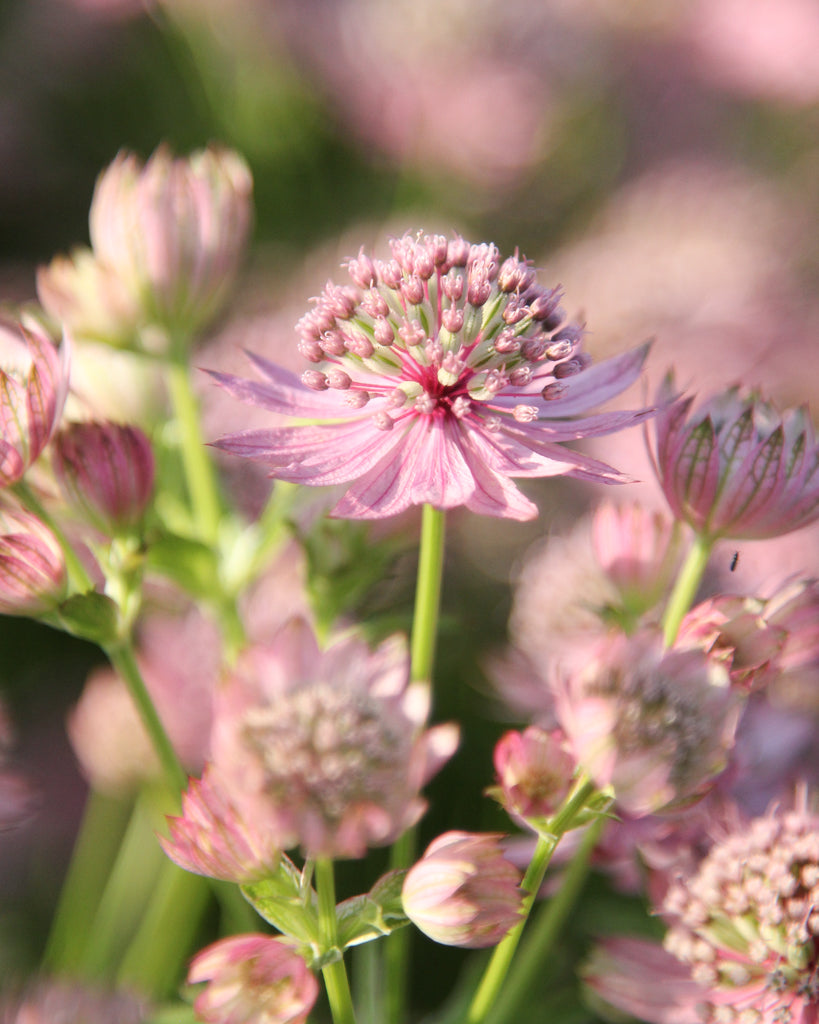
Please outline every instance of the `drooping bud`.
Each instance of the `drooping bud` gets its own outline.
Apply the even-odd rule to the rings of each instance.
[[[112,535],[132,529],[139,524],[152,497],[154,481],[154,458],[149,440],[139,428],[107,422],[74,422],[58,433],[54,442],[54,469],[67,500],[93,524],[107,534]]]
[[[445,833],[432,842],[421,859],[409,870],[403,885],[402,898],[405,912],[412,922],[431,939],[442,944],[478,948],[496,945],[520,919],[521,892],[519,888],[520,875],[517,868],[504,857],[499,835],[453,831]]]

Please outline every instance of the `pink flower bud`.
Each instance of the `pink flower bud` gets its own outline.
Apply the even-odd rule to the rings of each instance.
[[[39,519],[24,511],[0,510],[0,614],[30,616],[35,617],[54,608],[65,595],[67,579],[63,553],[55,536]]]
[[[495,834],[477,834],[453,831],[445,833],[432,842],[421,859],[409,871],[405,879],[402,894],[405,913],[420,930],[435,941],[443,944],[477,948],[496,945],[520,919],[521,892],[519,888],[520,875],[516,867],[504,857],[499,836]]]
[[[532,725],[523,732],[511,731],[504,734],[496,745],[493,758],[498,785],[489,792],[497,798],[507,812],[515,819],[547,818],[553,815],[568,794],[576,765],[566,749],[565,739],[559,730],[548,731]]]
[[[281,938],[258,934],[243,934],[221,940],[204,949],[192,961],[188,977],[190,984],[209,982],[194,1002],[195,1010],[201,1020],[213,1024],[304,1024],[317,998],[319,985],[301,957]]]
[[[673,401],[673,377],[667,377],[659,397],[664,407],[655,420],[655,470],[674,516],[687,522],[699,533],[712,538],[761,539],[779,536],[807,525],[819,518],[819,451],[807,410],[800,408],[781,414],[754,394],[744,396],[735,388],[712,398],[691,414],[692,398]]]
[[[49,440],[61,415],[68,389],[69,346],[64,342],[59,353],[39,325],[29,324],[16,330],[0,324],[0,488],[16,483],[39,455]]]
[[[148,438],[136,427],[104,422],[74,422],[58,433],[54,443],[54,470],[67,499],[96,526],[110,535],[135,527],[139,523],[152,496],[154,480],[154,458]]]

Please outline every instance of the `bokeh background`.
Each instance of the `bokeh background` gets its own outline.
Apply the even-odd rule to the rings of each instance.
[[[705,393],[735,382],[758,389],[781,405],[819,402],[819,10],[816,0],[303,0],[169,0],[148,5],[133,0],[4,0],[0,7],[0,299],[9,305],[34,299],[36,265],[87,240],[87,213],[96,176],[123,146],[146,157],[163,141],[180,154],[214,141],[234,147],[248,160],[255,180],[256,222],[252,251],[236,300],[195,362],[238,369],[243,345],[295,365],[294,323],[342,259],[408,229],[462,233],[533,258],[543,282],[564,284],[567,310],[587,320],[591,353],[602,357],[653,337],[645,392],[650,393],[673,363],[680,385]],[[0,621],[0,682],[18,731],[17,761],[39,781],[44,809],[29,827],[0,838],[0,971],[28,971],[37,962],[84,797],[84,783],[65,736],[64,719],[98,657],[93,649],[20,619]],[[440,671],[452,681],[439,713],[474,713],[460,769],[438,790],[429,829],[499,825],[473,779],[489,784],[494,707],[479,668],[486,652],[503,641],[513,574],[538,536],[565,527],[596,494],[574,484],[532,485],[544,513],[537,523],[513,526],[456,516],[447,577]],[[598,441],[593,450],[643,481],[633,492],[657,503],[641,435]],[[797,534],[777,556],[777,568],[819,573],[817,530]],[[407,611],[412,581],[412,552],[369,601]],[[442,951],[418,1001],[432,1006],[446,988],[454,954]],[[227,428],[230,412],[202,387],[208,436]],[[598,886],[577,914],[576,929],[605,914],[607,890]],[[747,544],[734,581],[763,574],[766,555]],[[573,989],[561,1005],[561,1020],[590,1019]],[[448,644],[446,629],[459,630],[457,646]],[[475,653],[463,661],[465,636]]]

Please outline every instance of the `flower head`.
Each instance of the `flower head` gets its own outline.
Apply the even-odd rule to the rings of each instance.
[[[115,1021],[119,1024],[145,1024],[153,1015],[145,1004],[130,994],[91,988],[76,982],[51,980],[43,980],[28,988],[21,996],[5,998],[0,1003],[0,1020],[5,1024],[110,1024]]]
[[[520,919],[521,891],[519,887],[520,876],[516,867],[504,857],[499,836],[492,834],[477,834],[453,831],[445,833],[432,842],[421,859],[409,870],[403,885],[402,898],[406,914],[419,929],[435,941],[443,944],[477,948],[496,945]]]
[[[30,323],[15,330],[0,324],[0,486],[8,486],[17,482],[46,446],[59,420],[68,391],[69,346],[64,340],[59,352],[39,326]]]
[[[615,633],[601,641],[583,667],[572,669],[565,678],[556,669],[554,681],[558,716],[575,757],[599,787],[613,786],[615,798],[626,812],[636,816],[655,812],[700,797],[725,767],[734,739],[742,701],[739,693],[731,689],[729,675],[724,665],[701,650],[665,650],[659,631],[646,630],[630,637]]]
[[[806,408],[780,413],[754,395],[743,395],[735,388],[711,398],[689,416],[693,400],[687,397],[666,405],[656,419],[655,471],[674,516],[687,522],[698,532],[712,538],[761,539],[780,536],[819,519],[819,449]],[[670,376],[664,383],[661,399],[669,399],[674,389]]]
[[[361,857],[369,847],[388,844],[419,819],[426,806],[418,791],[454,751],[458,730],[448,725],[424,730],[429,704],[428,688],[422,684],[408,686],[409,662],[402,638],[387,640],[374,653],[353,636],[341,639],[322,652],[308,625],[301,620],[291,620],[268,645],[250,648],[218,696],[212,740],[212,760],[219,785],[246,819],[264,823],[283,851],[299,845],[307,857]]]
[[[168,818],[170,833],[169,839],[160,837],[160,843],[167,856],[181,867],[194,873],[242,884],[270,876],[275,872],[279,861],[279,851],[256,822],[242,818],[225,794],[210,777],[207,769],[201,780],[192,780],[182,798],[182,816]]]
[[[700,1021],[755,1021],[761,1024],[814,1024],[819,1011],[819,816],[809,809],[802,790],[792,810],[777,804],[762,817],[723,823],[723,832],[697,866],[672,880],[660,909],[670,925],[662,948],[642,941],[617,939],[598,960],[590,983],[608,1002],[657,1024],[696,1024]]]
[[[66,567],[61,547],[55,536],[39,519],[27,512],[0,508],[0,614],[34,616],[52,610],[64,597],[67,581]]]
[[[493,758],[498,785],[490,791],[500,802],[508,813],[517,819],[547,818],[553,815],[567,795],[571,786],[575,763],[566,750],[565,738],[559,730],[547,731],[533,725],[522,732],[510,731],[504,734],[495,746]]]
[[[245,934],[218,941],[198,954],[192,961],[188,977],[189,983],[209,982],[194,1002],[197,1015],[209,1024],[304,1024],[318,994],[318,984],[302,958],[280,938],[259,934]]]
[[[538,285],[533,266],[516,255],[503,261],[494,245],[471,245],[460,238],[408,235],[391,241],[391,259],[373,260],[363,252],[348,262],[349,284],[328,284],[298,325],[300,351],[310,365],[300,380],[257,355],[250,358],[264,379],[259,383],[216,372],[212,376],[235,397],[282,414],[313,420],[314,424],[247,431],[220,439],[218,447],[268,464],[273,476],[307,485],[351,484],[332,512],[346,518],[381,518],[425,502],[442,509],[464,505],[477,513],[520,519],[534,518],[538,510],[511,482],[510,477],[539,477],[566,473],[610,482],[623,479],[609,467],[560,446],[559,442],[611,432],[643,420],[649,412],[615,412],[575,418],[619,393],[637,378],[647,349],[641,348],[593,366],[582,348],[583,328],[564,322],[559,289]]]
[[[80,249],[71,260],[60,258],[38,272],[38,293],[45,308],[82,336],[115,344],[134,344],[151,347],[144,328],[158,328],[167,335],[192,334],[207,324],[220,310],[233,283],[250,229],[252,180],[245,162],[233,151],[210,148],[176,160],[161,146],[144,166],[134,154],[121,152],[98,179],[89,213],[92,252]],[[167,345],[167,338],[158,338],[157,345]]]
[[[149,440],[139,428],[107,422],[88,422],[71,423],[55,436],[53,467],[63,490],[71,503],[85,514],[91,522],[108,534],[115,534],[136,526],[140,521],[152,496],[154,479],[154,458]]]

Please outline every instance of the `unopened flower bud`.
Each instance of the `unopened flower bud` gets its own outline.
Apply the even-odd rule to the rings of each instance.
[[[575,764],[566,749],[565,739],[559,729],[551,732],[532,725],[523,732],[509,731],[496,744],[493,759],[498,785],[489,791],[515,819],[547,818],[553,815],[567,795],[571,786]]]
[[[152,497],[155,466],[150,441],[138,427],[107,422],[90,422],[72,423],[57,434],[54,443],[54,469],[66,499],[96,526],[110,535],[135,527],[139,524]]]
[[[434,941],[444,944],[475,948],[496,945],[519,920],[521,893],[519,886],[520,877],[517,868],[504,857],[499,836],[495,834],[480,834],[452,831],[440,836],[430,844],[423,856],[409,871],[404,882],[402,896],[405,913],[418,928]]]
[[[38,518],[24,511],[0,510],[0,614],[29,616],[33,617],[53,609],[62,599],[66,590],[67,576],[63,553],[55,536]]]

